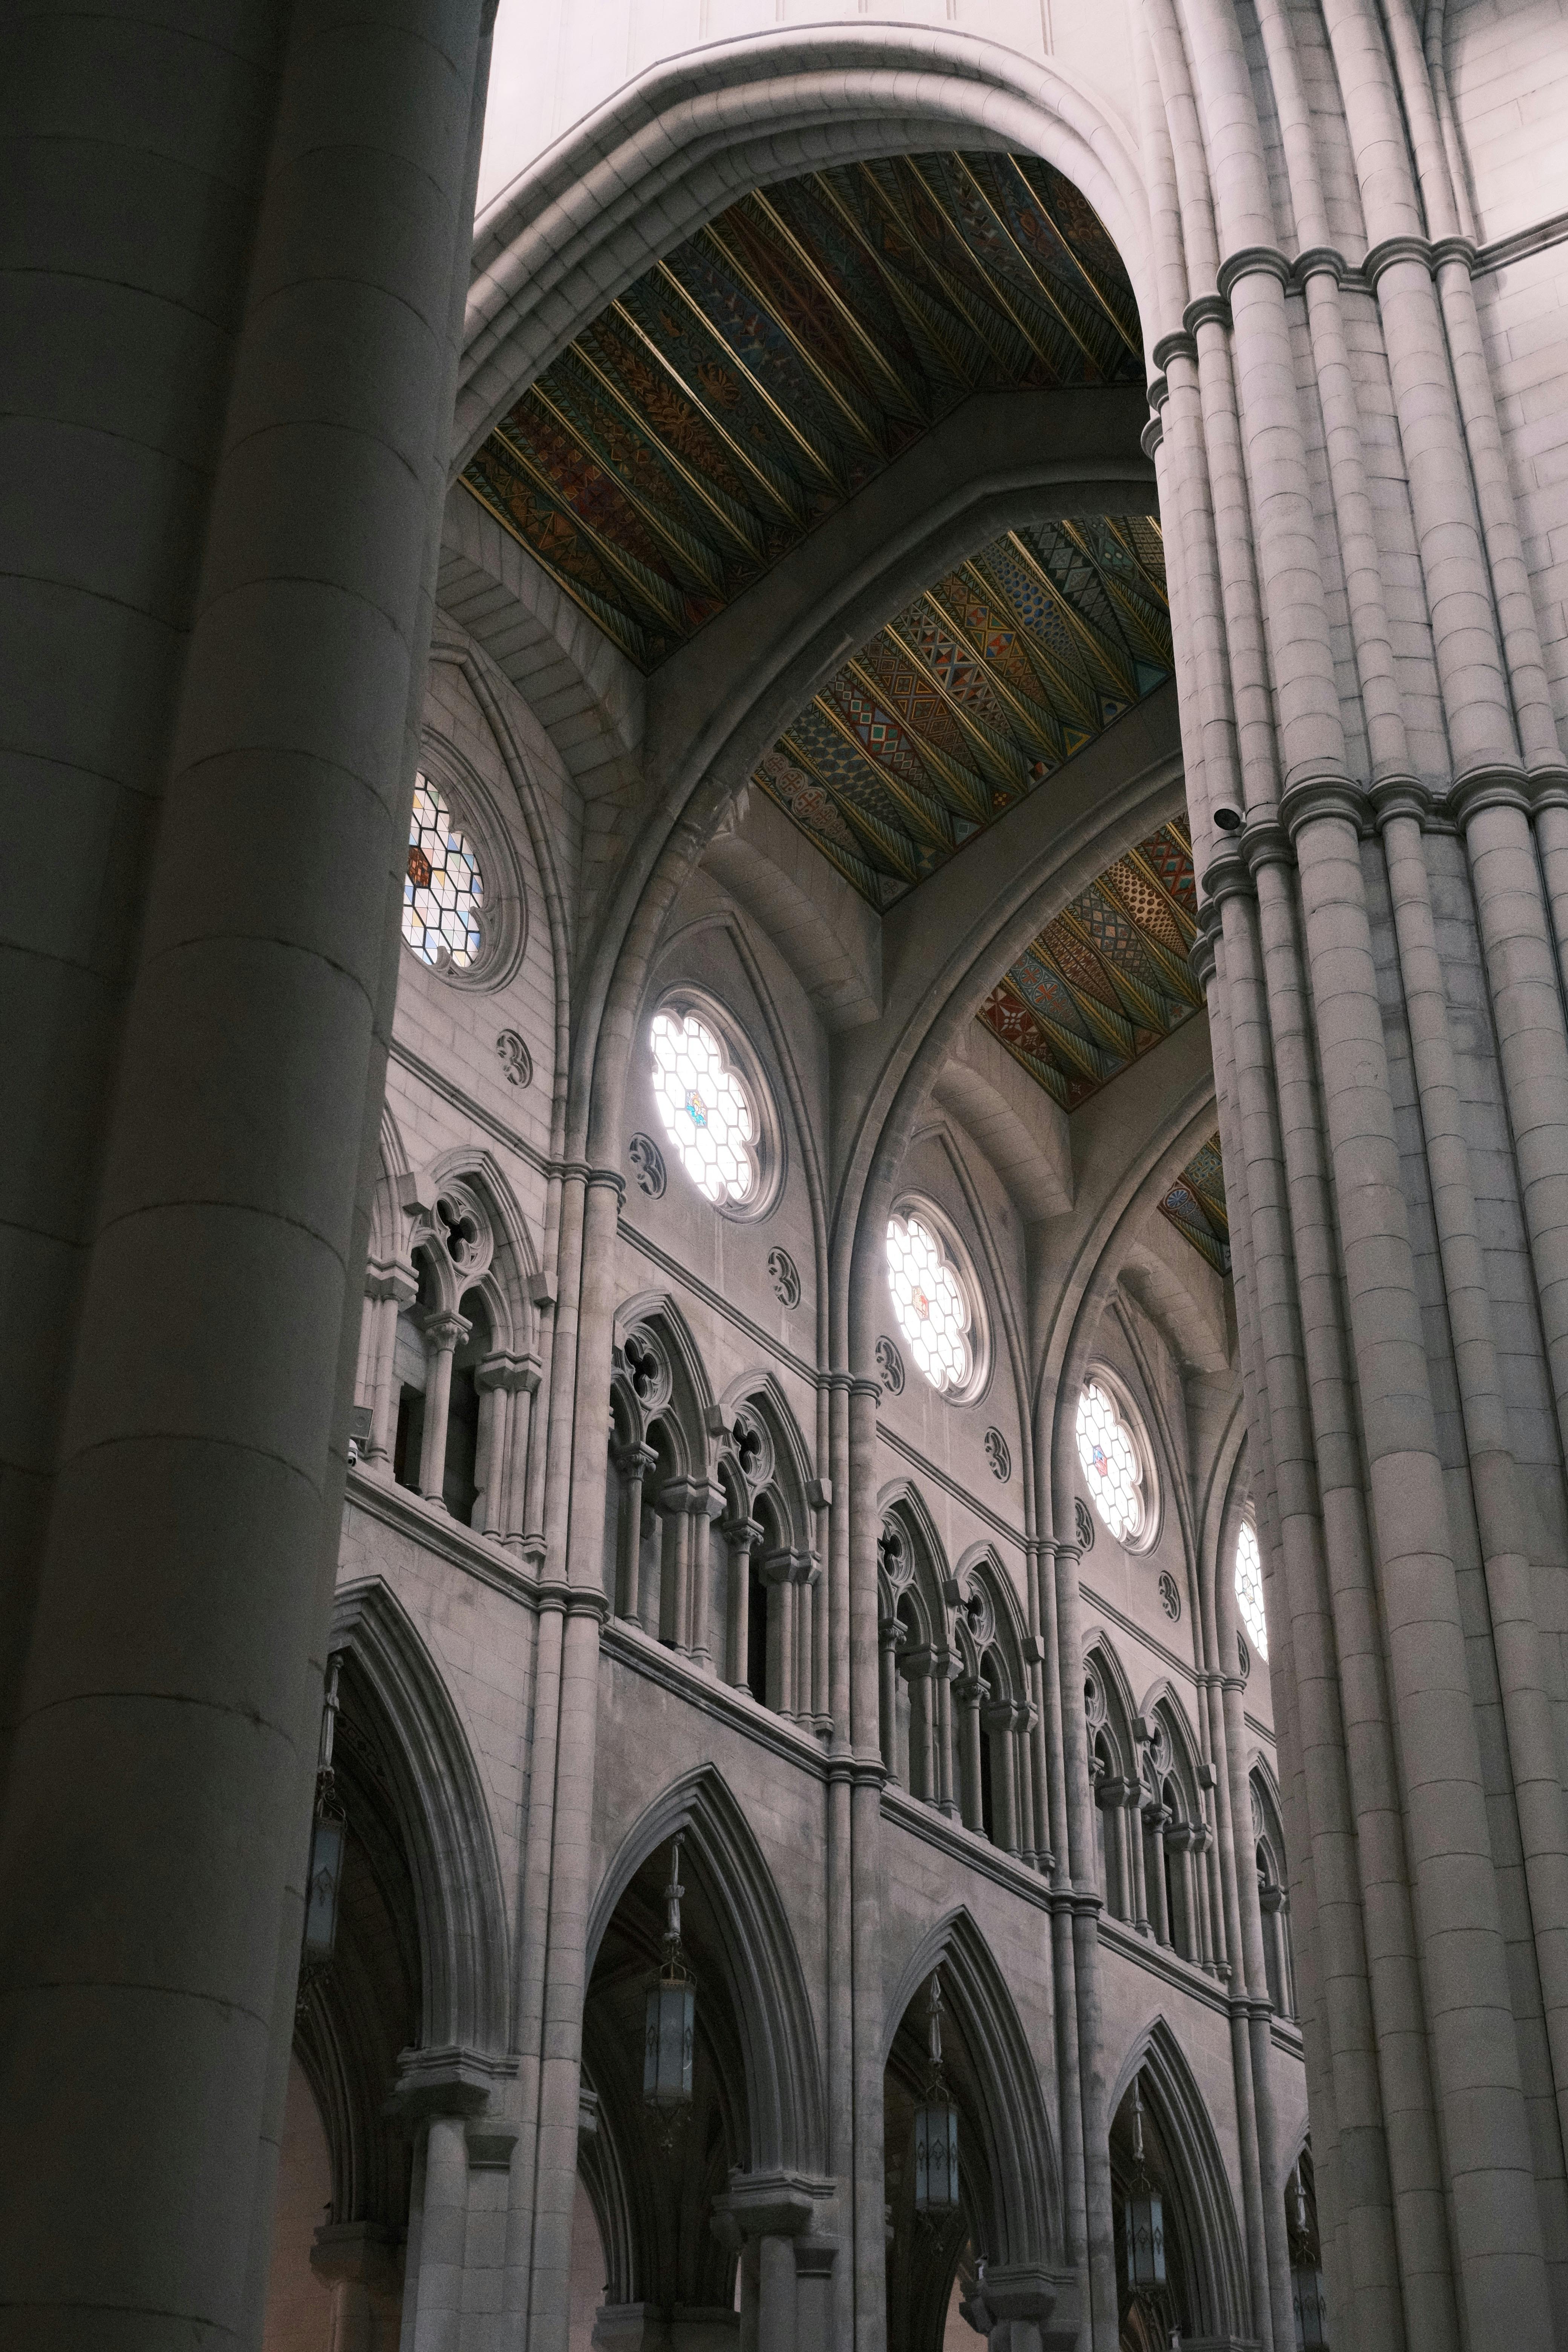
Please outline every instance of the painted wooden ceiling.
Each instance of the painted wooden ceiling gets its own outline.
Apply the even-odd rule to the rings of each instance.
[[[947,152],[829,169],[745,195],[614,299],[520,398],[465,470],[465,483],[642,669],[651,670],[922,434],[975,390],[1142,383],[1142,337],[1130,282],[1100,220],[1072,184],[1036,158]]]
[[[1171,674],[1172,654],[1161,535],[1155,522],[1137,516],[1026,527],[1000,537],[919,595],[839,669],[759,763],[753,778],[877,908],[888,908]]]
[[[1215,1133],[1204,1144],[1176,1179],[1160,1204],[1163,1213],[1222,1276],[1230,1273],[1231,1252],[1219,1134]]]
[[[1116,861],[1037,937],[985,999],[978,1017],[1059,1104],[1069,1112],[1173,1033],[1199,1008],[1202,998],[1186,963],[1195,927],[1196,902],[1192,848],[1184,824],[1173,820]]]

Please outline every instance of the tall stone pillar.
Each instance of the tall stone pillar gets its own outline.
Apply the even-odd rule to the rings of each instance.
[[[122,322],[100,346],[117,414],[158,426],[199,343],[196,441],[207,478],[183,482],[178,530],[157,499],[100,497],[133,604],[169,559],[162,610],[90,654],[92,685],[53,670],[29,688],[29,727],[68,826],[121,828],[110,877],[125,927],[107,992],[101,958],[87,993],[111,1004],[89,1076],[74,1018],[70,1087],[112,1104],[100,1143],[50,1118],[26,1136],[26,1165],[47,1150],[80,1206],[87,1252],[47,1507],[28,1516],[41,1547],[0,1835],[0,2296],[14,2352],[83,2340],[233,2339],[241,2329],[288,1874],[302,1842],[300,1749],[315,1730],[307,1661],[322,1642],[353,1360],[340,1343],[363,1298],[364,1226],[355,1218],[363,1136],[378,1110],[377,1027],[395,919],[450,424],[455,348],[471,224],[482,0],[415,0],[398,8],[304,0],[233,12],[221,54],[140,21],[37,16],[25,70],[3,100],[42,135],[27,215],[62,239],[10,322],[37,354],[60,347],[34,305],[63,301],[91,334],[109,252],[157,283],[158,334]],[[163,790],[156,832],[86,787],[83,696],[106,740],[123,714],[143,804]],[[181,161],[233,152],[236,179],[221,191]],[[35,663],[44,643],[32,625],[0,634]],[[138,944],[129,999],[117,996],[131,928]],[[30,621],[48,625],[56,592],[39,589]],[[200,585],[180,584],[198,539]],[[148,174],[166,198],[148,225]]]
[[[1172,574],[1181,639],[1202,651],[1189,679],[1188,778],[1232,1227],[1244,1376],[1303,1959],[1302,2003],[1331,2298],[1353,2340],[1393,2347],[1554,2341],[1550,2273],[1567,2259],[1568,1990],[1562,1769],[1548,1769],[1538,1604],[1531,1588],[1560,1550],[1565,1500],[1558,1458],[1523,1475],[1526,1387],[1567,1403],[1568,1065],[1554,879],[1565,772],[1470,282],[1473,261],[1410,8],[1331,0],[1318,13],[1262,0],[1244,27],[1232,0],[1147,0],[1172,193],[1154,341],[1162,474],[1184,487],[1184,549]],[[1234,2021],[1250,2047],[1258,2179],[1246,2186],[1256,2324],[1289,2341],[1257,1884],[1239,1864]],[[1225,1682],[1231,1820],[1246,1822],[1240,1701]],[[1527,1304],[1510,1326],[1516,1369],[1500,1379],[1495,1298]],[[1548,1524],[1527,1535],[1516,1505],[1532,1485]],[[1260,2305],[1255,2208],[1266,2236],[1270,2308]]]

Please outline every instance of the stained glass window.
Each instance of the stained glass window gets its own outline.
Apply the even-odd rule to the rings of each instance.
[[[402,923],[404,939],[422,960],[437,969],[468,970],[477,961],[482,943],[479,916],[484,887],[474,850],[456,824],[441,792],[423,774],[416,779],[408,845]]]
[[[1239,1610],[1247,1632],[1258,1655],[1267,1661],[1268,1654],[1266,1620],[1264,1612],[1259,1549],[1255,1529],[1250,1520],[1244,1520],[1237,1538],[1235,1566],[1235,1588]]]
[[[1099,1382],[1091,1380],[1081,1391],[1076,1423],[1080,1462],[1096,1510],[1112,1535],[1122,1543],[1136,1542],[1145,1528],[1146,1508],[1139,1449],[1110,1393]]]
[[[745,1202],[755,1193],[758,1179],[756,1120],[743,1085],[728,1061],[721,1043],[696,1013],[679,1015],[661,1011],[650,1025],[654,1088],[667,1134],[692,1181],[713,1204]]]
[[[887,1240],[889,1286],[899,1324],[923,1377],[941,1393],[965,1387],[973,1376],[972,1315],[963,1283],[931,1229],[913,1212],[889,1218]]]

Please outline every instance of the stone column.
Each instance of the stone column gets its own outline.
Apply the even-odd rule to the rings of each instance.
[[[331,2294],[329,2352],[373,2352],[374,2318],[371,2290],[389,2281],[395,2243],[389,2232],[366,2223],[326,2224],[317,2227],[310,2258],[311,2270],[330,2286]]]
[[[729,1551],[726,1681],[734,1688],[747,1688],[747,1665],[749,1651],[750,1567],[752,1557],[762,1542],[764,1531],[760,1523],[749,1517],[727,1520],[720,1528]]]
[[[798,2179],[788,2174],[752,2174],[731,2171],[729,2189],[713,2200],[712,2227],[720,2241],[740,2255],[742,2296],[739,2342],[760,2352],[809,2352],[827,2340],[817,2331],[826,2299],[805,2283],[827,2278],[833,2264],[834,2244],[806,2236],[815,2210],[815,2200]]]
[[[437,1310],[421,1318],[427,1360],[426,1401],[419,1478],[420,1492],[426,1500],[441,1503],[453,1361],[457,1348],[468,1337],[471,1327],[460,1315]]]
[[[1142,1816],[1146,1838],[1145,1853],[1153,1857],[1149,1870],[1148,1906],[1156,1942],[1168,1948],[1171,1942],[1169,1921],[1170,1906],[1168,1899],[1165,1831],[1173,1817],[1167,1806],[1158,1802],[1147,1806]]]
[[[610,1449],[619,1480],[616,1538],[616,1590],[613,1599],[614,1614],[626,1621],[641,1622],[640,1570],[645,1480],[657,1468],[658,1457],[653,1449],[636,1442]]]
[[[901,1620],[895,1616],[879,1617],[879,1720],[882,1757],[890,1785],[902,1785],[899,1761],[898,1708],[899,1654],[907,1634]]]
[[[506,1403],[500,1433],[492,1444],[485,1491],[485,1530],[515,1550],[523,1548],[525,1501],[535,1400],[543,1370],[538,1355],[508,1353],[490,1359],[477,1376],[481,1397],[489,1384],[504,1393]]]
[[[816,1596],[820,1573],[809,1550],[796,1554],[795,1573],[795,1719],[804,1728],[812,1729],[815,1722],[813,1654],[813,1640]]]
[[[1037,1860],[1032,1775],[1030,1770],[1031,1736],[1037,1717],[1035,1708],[1026,1701],[1018,1701],[1015,1707],[1016,1769],[1015,1772],[1020,1857],[1034,1867]]]
[[[936,1783],[933,1691],[932,1687],[933,1651],[927,1645],[908,1652],[904,1670],[910,1698],[909,1777],[911,1794],[930,1805],[936,1802]]]
[[[990,1685],[984,1676],[963,1677],[953,1687],[960,1709],[960,1781],[963,1822],[969,1830],[984,1835],[981,1749],[981,1708],[990,1696]]]
[[[374,1337],[366,1370],[372,1417],[371,1438],[363,1457],[366,1466],[389,1477],[396,1423],[395,1341],[398,1315],[403,1308],[412,1306],[418,1294],[418,1280],[411,1268],[394,1265],[371,1267],[367,1275],[366,1290]]]
[[[1016,1762],[1015,1708],[1013,1701],[1003,1699],[992,1702],[984,1711],[984,1722],[992,1738],[993,1794],[994,1842],[1001,1850],[1016,1856],[1018,1851]]]
[[[1137,1932],[1147,1936],[1151,1931],[1150,1905],[1142,1822],[1143,1789],[1141,1780],[1134,1776],[1123,1781],[1123,1833],[1127,1849],[1130,1883],[1130,1905],[1129,1916]]]
[[[935,1800],[941,1811],[949,1818],[957,1818],[960,1810],[953,1792],[953,1742],[952,1715],[952,1684],[959,1669],[959,1660],[950,1653],[941,1652],[933,1654],[932,1689],[935,1701],[934,1739],[937,1767]]]
[[[790,1715],[794,1710],[795,1649],[794,1626],[796,1587],[793,1580],[794,1554],[785,1548],[767,1554],[761,1564],[761,1573],[768,1595],[767,1704],[776,1714]]]
[[[462,2290],[468,2221],[468,2156],[463,2116],[437,2115],[426,2126],[423,2162],[420,2171],[420,2217],[416,2269],[405,2273],[405,2305],[413,2298],[413,2329],[404,2328],[413,2352],[458,2352],[462,2315]]]
[[[658,1507],[664,1521],[660,1574],[658,1637],[662,1643],[684,1654],[689,1645],[691,1532],[691,1481],[681,1478],[668,1481],[658,1493]]]
[[[8,142],[38,131],[25,216],[52,223],[54,268],[28,277],[23,347],[60,352],[37,300],[77,320],[111,287],[114,394],[121,480],[100,491],[85,599],[57,587],[59,509],[50,515],[51,578],[17,626],[26,570],[5,551],[7,655],[39,667],[61,603],[99,606],[75,649],[83,667],[8,704],[60,824],[102,845],[97,874],[66,866],[111,934],[52,967],[64,992],[33,1024],[71,1041],[46,1084],[92,1105],[93,1133],[41,1113],[24,1147],[59,1169],[81,1256],[47,1509],[28,1506],[23,1565],[36,1598],[0,1832],[0,2289],[11,2352],[81,2340],[83,2321],[127,2344],[240,2332],[288,1867],[300,1840],[298,1749],[313,1728],[305,1667],[324,1627],[352,1358],[339,1370],[344,1316],[360,1316],[365,1238],[354,1221],[358,1170],[411,788],[410,711],[421,697],[436,539],[446,489],[456,321],[471,235],[470,121],[480,50],[481,0],[363,11],[300,0],[289,10],[242,5],[208,47],[205,24],[34,16],[27,72],[8,89]],[[178,475],[174,514],[153,486]],[[48,471],[78,470],[58,441]]]
[[[705,1671],[712,1671],[709,1633],[710,1578],[709,1524],[722,1511],[724,1500],[721,1487],[694,1481],[690,1506],[689,1633],[690,1653],[694,1664]]]

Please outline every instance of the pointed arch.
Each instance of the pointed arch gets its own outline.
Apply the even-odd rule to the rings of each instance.
[[[412,1867],[423,1967],[422,2046],[453,2046],[499,2060],[509,2049],[509,1937],[500,1864],[489,1803],[469,1742],[442,1675],[414,1622],[385,1580],[377,1575],[341,1586],[334,1607],[329,1647],[349,1657],[377,1724]]]
[[[944,2000],[963,2035],[978,2075],[982,2147],[990,2189],[988,2261],[996,2269],[1058,2263],[1062,2259],[1062,2203],[1057,2151],[1039,2071],[1005,1975],[968,1908],[959,1905],[931,1926],[909,1957],[884,2003],[884,2066],[909,2007],[938,1968],[943,1972]]]
[[[784,2169],[819,2178],[826,2169],[826,2105],[816,2025],[795,1938],[768,1863],[740,1805],[716,1765],[705,1762],[676,1779],[650,1802],[626,1834],[605,1873],[590,1909],[585,1943],[585,1976],[591,1977],[598,1948],[616,1906],[648,1854],[679,1832],[687,1858],[722,1899],[714,1901],[722,1959],[731,1988],[746,2080],[751,2170]]]
[[[1242,2236],[1227,2175],[1212,2119],[1191,2067],[1169,2022],[1160,2012],[1137,2035],[1124,2055],[1104,2113],[1114,2119],[1137,2072],[1142,2074],[1142,2096],[1151,2110],[1180,2177],[1165,2185],[1180,2231],[1195,2307],[1188,2315],[1192,2332],[1203,2338],[1248,2337],[1251,2328],[1247,2277]]]
[[[616,1310],[612,1328],[617,1370],[613,1384],[624,1418],[639,1439],[655,1417],[663,1422],[685,1457],[680,1466],[687,1475],[705,1475],[719,1419],[716,1402],[704,1359],[680,1306],[668,1291],[649,1289],[623,1299]],[[652,1399],[640,1392],[624,1370],[626,1342],[634,1332],[642,1332],[665,1357]]]

